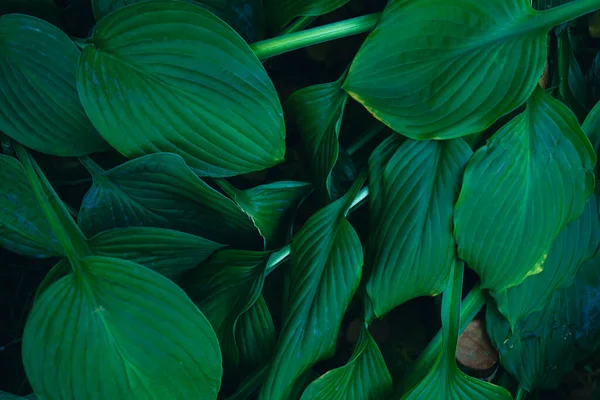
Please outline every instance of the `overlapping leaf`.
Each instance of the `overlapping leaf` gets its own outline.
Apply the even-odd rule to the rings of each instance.
[[[1,391],[0,392],[0,400],[37,400],[37,396],[33,394],[24,397],[5,392]]]
[[[384,142],[379,150],[374,153],[370,161],[371,190],[370,207],[373,215],[369,241],[369,259],[372,269],[366,288],[375,316],[382,317],[397,306],[413,298],[428,295],[433,296],[441,293],[446,286],[452,264],[456,257],[456,245],[453,235],[453,208],[459,192],[463,170],[472,153],[470,147],[461,139],[445,141],[421,141],[407,140],[390,152],[388,157],[381,155],[388,149],[390,142]]]
[[[283,327],[269,373],[259,395],[260,400],[274,400],[287,399],[291,394],[297,381],[317,362],[328,357],[334,352],[336,340],[344,313],[358,287],[362,274],[363,256],[361,243],[354,229],[345,216],[349,209],[353,199],[364,181],[364,177],[358,179],[347,194],[311,216],[305,224],[294,237],[291,246],[291,264],[287,270],[289,291],[286,296]]]
[[[38,297],[28,318],[23,337],[23,357],[26,373],[36,394],[44,399],[123,399],[127,398],[164,399],[193,398],[216,399],[222,375],[221,358],[217,338],[209,323],[199,310],[175,284],[159,274],[132,262],[103,257],[89,257],[82,260],[76,271],[58,280]]]
[[[591,144],[582,131],[574,115],[568,108],[538,88],[527,102],[527,108],[497,132],[488,143],[477,151],[468,163],[465,171],[462,189],[455,208],[455,233],[459,256],[481,276],[482,287],[499,292],[522,282],[527,276],[541,272],[553,242],[565,225],[577,218],[581,214],[595,184],[592,170],[596,160]]]
[[[235,332],[235,339],[239,352],[240,364],[246,367],[255,368],[266,364],[274,353],[277,339],[274,323],[269,308],[263,297],[259,296],[255,303],[245,312],[240,316],[237,322]]]
[[[82,103],[91,121],[105,139],[122,154],[130,158],[158,152],[171,152],[182,156],[188,165],[204,176],[231,176],[264,169],[281,162],[285,152],[285,130],[281,106],[276,92],[264,68],[250,48],[234,30],[208,10],[183,2],[161,0],[134,4],[111,13],[97,24],[88,45],[82,50],[77,73],[77,84]]]
[[[376,117],[396,131],[413,139],[452,138],[476,133],[492,125],[498,118],[523,104],[533,91],[543,71],[546,61],[546,34],[551,27],[592,11],[598,5],[577,3],[536,13],[526,0],[513,0],[486,2],[475,0],[390,0],[378,24],[365,42],[351,65],[344,87],[352,97],[361,103]]]
[[[592,109],[589,113],[584,122],[582,126],[583,131],[585,132],[593,147],[597,155],[600,150],[600,102],[598,102]],[[596,183],[595,188],[595,193],[600,196],[600,185],[599,181],[600,177],[600,163],[597,163],[595,170]]]
[[[75,76],[79,53],[78,49],[65,33],[49,23],[34,17],[20,14],[11,14],[0,17],[0,72],[0,130],[17,141],[35,150],[45,153],[62,156],[78,156],[106,149],[108,146],[95,130],[84,112],[77,93]]]
[[[350,0],[264,0],[267,16],[270,24],[276,30],[281,30],[296,17],[301,16],[319,16],[330,12],[346,4]]]

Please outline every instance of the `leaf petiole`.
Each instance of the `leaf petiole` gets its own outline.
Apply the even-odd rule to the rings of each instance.
[[[525,25],[524,28],[530,31],[539,27],[541,29],[547,30],[562,23],[572,20],[592,12],[600,8],[600,0],[577,0],[542,11],[536,11],[534,15],[533,25]]]
[[[518,389],[517,394],[515,398],[515,400],[525,400],[527,397],[527,391],[521,386],[519,386]]]
[[[298,18],[287,26],[280,34],[283,35],[292,33],[297,32],[306,28],[313,22],[317,19],[313,16],[304,16]]]

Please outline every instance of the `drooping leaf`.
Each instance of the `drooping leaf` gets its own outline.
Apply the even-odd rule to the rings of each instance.
[[[594,187],[594,179],[592,171],[596,158],[589,140],[585,136],[572,112],[565,106],[538,88],[527,102],[526,110],[514,118],[497,132],[486,145],[477,150],[466,167],[461,193],[455,207],[455,237],[458,244],[459,257],[480,275],[482,288],[500,292],[522,282],[527,276],[541,272],[553,242],[564,227],[580,215]]]
[[[249,217],[253,222],[263,238],[265,249],[271,249],[282,246],[287,242],[289,229],[296,211],[301,202],[305,199],[312,190],[311,185],[303,182],[283,181],[262,185],[246,190],[239,190],[225,181],[219,181],[220,185],[225,191]]]
[[[178,286],[161,275],[133,262],[103,257],[89,257],[81,260],[77,270],[57,281],[38,297],[28,318],[23,337],[23,359],[26,372],[35,393],[47,400],[70,399],[123,399],[127,398],[166,399],[193,398],[216,399],[222,375],[221,358],[217,338],[208,321]]]
[[[463,170],[472,153],[471,148],[461,139],[444,141],[420,141],[408,140],[402,143],[384,165],[377,151],[371,158],[371,181],[370,190],[375,190],[375,196],[370,196],[370,208],[373,212],[369,240],[368,258],[372,271],[367,282],[367,293],[376,316],[382,317],[394,308],[411,299],[422,296],[434,296],[442,292],[446,286],[456,251],[456,245],[453,235],[453,208],[459,193]]]
[[[197,235],[219,243],[236,245],[246,247],[260,242],[260,237],[252,222],[242,210],[226,197],[213,189],[195,175],[178,155],[162,153],[149,155],[125,163],[108,171],[104,171],[88,159],[83,161],[93,175],[94,183],[82,201],[78,222],[84,232],[89,236],[114,228],[141,226],[146,226],[173,229]]]
[[[263,0],[264,2],[268,21],[275,31],[279,31],[283,28],[296,17],[301,16],[319,16],[330,12],[345,5],[350,0]]]
[[[288,100],[289,109],[295,120],[303,141],[317,192],[321,198],[329,200],[332,196],[332,191],[331,173],[338,159],[339,145],[338,139],[344,111],[348,96],[341,88],[345,74],[338,81],[329,83],[310,86],[299,90],[293,93]]]
[[[82,103],[91,121],[105,139],[124,156],[131,158],[158,152],[171,152],[182,156],[188,165],[204,176],[231,176],[265,169],[281,162],[285,152],[285,131],[281,105],[273,85],[257,57],[237,33],[214,14],[195,5],[176,1],[151,1],[134,4],[111,13],[99,22],[81,55],[77,75],[77,83]]]
[[[79,54],[79,50],[66,34],[56,27],[38,18],[21,14],[8,14],[0,17],[0,80],[0,131],[26,146],[43,153],[61,156],[79,156],[108,148],[107,144],[96,132],[85,113],[78,96],[76,85],[76,71]]]
[[[446,139],[474,134],[487,128],[503,115],[513,110],[526,101],[536,86],[546,63],[546,34],[553,26],[594,10],[596,3],[576,2],[541,12],[535,12],[526,0],[489,1],[484,3],[477,0],[391,0],[385,9],[377,26],[364,43],[351,65],[344,87],[352,97],[361,103],[377,118],[401,134],[416,139]]]
[[[17,253],[31,257],[42,258],[62,255],[63,251],[36,198],[29,181],[21,164],[14,158],[4,155],[0,155],[0,246]]]
[[[169,277],[177,275],[193,268],[205,260],[217,250],[225,246],[200,237],[169,229],[142,227],[131,227],[129,228],[116,228],[99,233],[89,240],[90,247],[95,255],[118,258],[135,262]]]
[[[380,350],[366,327],[363,325],[358,343],[349,362],[345,365],[328,372],[310,384],[303,394],[300,400],[318,400],[322,399],[335,400],[375,400],[386,399],[392,388],[392,380]]]
[[[268,376],[259,395],[260,400],[273,400],[286,399],[290,396],[295,384],[315,363],[332,355],[344,313],[358,287],[362,274],[363,258],[362,245],[356,232],[345,217],[364,180],[364,176],[358,179],[346,195],[313,214],[294,237],[291,246],[291,264],[286,271],[289,285],[283,312],[284,321],[277,348]]]
[[[269,309],[262,295],[261,295],[251,307],[239,317],[236,325],[235,334],[235,340],[239,351],[240,365],[250,368],[256,368],[266,364],[270,359],[274,353],[277,339],[274,323]]]

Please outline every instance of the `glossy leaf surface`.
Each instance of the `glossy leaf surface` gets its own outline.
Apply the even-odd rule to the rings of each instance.
[[[296,17],[301,16],[319,16],[330,12],[346,4],[350,0],[263,0],[264,2],[269,22],[275,30],[280,30],[283,28]]]
[[[188,165],[204,176],[231,176],[265,169],[281,162],[285,152],[285,130],[281,106],[276,92],[262,65],[250,48],[236,32],[212,13],[195,5],[176,1],[153,1],[138,3],[118,10],[104,18],[96,25],[93,36],[81,54],[77,76],[79,94],[87,114],[102,136],[123,155],[130,158],[158,152],[171,152],[182,156]]]
[[[216,399],[222,375],[221,358],[217,338],[208,321],[180,288],[163,276],[135,263],[106,257],[89,257],[82,260],[78,270],[58,280],[37,298],[26,325],[23,340],[23,359],[28,378],[36,394],[44,399],[55,400],[68,398],[87,399],[122,399],[126,398],[165,399],[193,398]]]
[[[461,193],[455,207],[455,237],[458,244],[459,257],[481,276],[481,287],[499,292],[522,282],[527,276],[541,272],[553,242],[565,225],[577,218],[581,214],[594,186],[593,167],[596,161],[596,157],[590,144],[572,112],[565,106],[538,88],[527,102],[527,108],[494,134],[487,144],[475,152],[466,167]]]

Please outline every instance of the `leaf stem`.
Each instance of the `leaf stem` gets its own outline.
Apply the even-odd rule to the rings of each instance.
[[[535,12],[533,26],[529,26],[529,31],[536,28],[549,30],[551,28],[560,24],[590,13],[600,8],[600,0],[576,0],[547,10]]]
[[[281,33],[283,35],[293,33],[304,29],[314,22],[318,18],[313,16],[303,16],[298,18],[288,25]]]
[[[517,394],[515,398],[515,400],[525,400],[527,396],[527,391],[521,386],[519,386],[518,389]]]
[[[355,153],[367,143],[376,137],[384,130],[386,126],[380,122],[376,121],[371,125],[361,137],[357,141],[347,148],[347,153],[352,156]]]
[[[105,172],[105,170],[101,167],[88,156],[83,156],[85,157],[80,157],[79,160],[84,166],[92,176],[94,178],[95,178]]]
[[[212,180],[232,199],[235,200],[235,199],[237,195],[237,189],[227,181],[225,179],[219,178],[220,179],[216,179]]]
[[[376,25],[380,17],[381,13],[376,13],[354,18],[298,32],[283,35],[254,43],[250,46],[260,60],[264,59],[302,48],[329,41],[368,32],[372,30]]]

